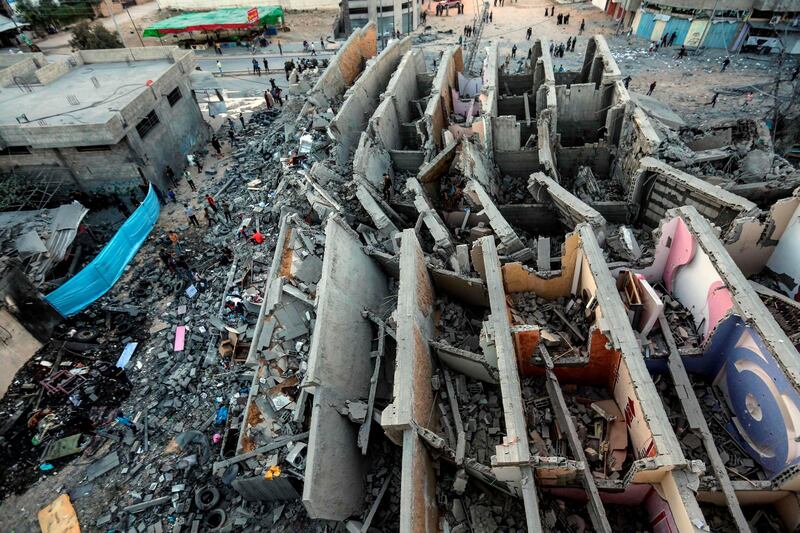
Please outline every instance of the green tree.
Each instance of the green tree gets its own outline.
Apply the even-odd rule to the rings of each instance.
[[[123,45],[115,34],[108,30],[103,25],[98,23],[92,24],[86,21],[79,23],[72,28],[73,36],[69,43],[73,48],[83,50],[117,48],[122,48]]]

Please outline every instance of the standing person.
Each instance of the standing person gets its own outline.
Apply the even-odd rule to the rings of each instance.
[[[218,41],[214,41],[214,46],[216,54],[221,55],[223,55],[222,48],[221,50],[221,45]]]
[[[231,216],[230,207],[228,203],[224,200],[223,199],[220,203],[226,222],[230,223],[231,219]]]
[[[184,203],[184,210],[188,220],[189,220],[190,224],[196,227],[199,227],[199,222],[194,212],[194,208],[187,203]]]
[[[242,112],[240,112],[239,117],[242,127],[243,131],[245,128],[245,120]]]
[[[573,37],[571,49],[571,51],[575,52],[575,47],[577,39],[576,37]]]
[[[274,98],[280,106],[283,106],[283,101],[281,96],[281,92],[282,92],[280,88],[276,87],[273,91],[273,96]]]
[[[388,203],[390,201],[390,197],[392,188],[392,180],[388,172],[383,175],[383,187],[382,192],[384,201]]]
[[[558,14],[556,18],[557,20],[557,25],[561,25],[562,23],[563,18],[562,14]]]
[[[631,76],[630,75],[628,76],[622,80],[624,85],[625,89],[628,89],[629,85],[629,84],[632,80]]]
[[[271,84],[271,89],[273,89],[273,90],[278,87],[277,86],[274,78],[270,78],[269,80],[270,86]]]
[[[673,46],[674,43],[677,38],[677,33],[674,31],[673,31],[670,36],[668,41],[668,45],[669,47]]]
[[[168,231],[167,235],[176,253],[179,255],[182,253],[181,245],[180,244],[178,234],[174,231]]]
[[[262,59],[264,67],[265,75],[269,73],[269,65],[268,61],[266,57],[265,57]]]
[[[232,149],[235,137],[235,132],[233,128],[229,128],[227,131],[229,138],[229,142],[231,146]]]
[[[216,152],[218,156],[221,155],[221,144],[219,140],[216,135],[212,135],[211,143]]]
[[[564,20],[564,24],[566,25],[570,24],[569,23],[570,14],[569,13],[565,15]]]
[[[552,57],[554,53],[554,49],[555,45],[553,41],[551,41],[550,43],[549,52],[550,50],[550,54]]]
[[[216,200],[209,194],[205,194],[205,199],[211,209],[216,213],[218,212],[218,208],[216,202]]]
[[[264,97],[265,103],[267,110],[271,109],[271,107],[269,99],[270,94],[269,91],[265,90],[264,93]]]
[[[260,75],[260,67],[256,58],[252,58],[251,60],[253,68],[253,74],[259,73],[258,74]]]
[[[655,88],[656,88],[657,83],[658,82],[654,81],[650,84],[647,94],[647,96],[651,96],[653,93]]]
[[[529,27],[528,28],[526,31],[526,40],[530,41],[532,33],[532,29],[533,28]]]
[[[566,43],[566,51],[570,51],[571,47],[572,39],[571,37],[568,37],[568,39]]]
[[[281,42],[279,40],[277,43],[279,51],[279,55],[283,55]]]
[[[317,56],[315,46],[313,42],[311,42],[310,47],[310,55],[312,56]]]
[[[581,24],[579,30],[579,35],[582,34],[585,29],[585,19],[582,19]]]
[[[721,70],[720,72],[725,72],[725,71],[730,64],[731,62],[730,57],[727,57],[723,60]]]
[[[516,56],[517,47],[515,43],[512,47],[512,51],[511,56],[513,58],[517,57]]]
[[[681,59],[687,55],[687,51],[686,50],[685,45],[682,45],[676,56],[676,59]]]
[[[493,12],[490,11],[488,16],[490,24],[492,22],[493,18]]]
[[[220,60],[217,60],[216,65],[218,69],[220,75],[223,75],[223,69],[222,64]]]
[[[176,176],[174,171],[171,167],[170,165],[167,165],[165,169],[165,175],[170,183],[174,186],[177,186]]]
[[[549,15],[549,8],[546,7],[545,11],[545,15],[543,16],[548,17]]]
[[[666,33],[664,34],[663,34],[660,41],[661,43],[661,47],[666,47],[667,45],[669,34],[670,33]]]
[[[191,175],[187,169],[185,172],[184,170],[184,177],[189,185],[192,191],[195,192],[197,191],[196,187]]]

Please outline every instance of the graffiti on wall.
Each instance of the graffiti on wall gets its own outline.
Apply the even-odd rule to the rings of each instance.
[[[683,359],[688,371],[703,375],[719,387],[733,416],[729,431],[760,465],[771,474],[777,474],[790,465],[800,462],[800,444],[796,441],[800,434],[800,396],[758,334],[738,316],[729,313],[733,306],[732,296],[710,259],[699,247],[695,238],[682,219],[678,219],[670,238],[663,242],[669,245],[669,251],[660,248],[659,253],[668,253],[662,276],[665,285],[674,297],[691,312],[698,330],[709,342],[702,356],[688,356]]]

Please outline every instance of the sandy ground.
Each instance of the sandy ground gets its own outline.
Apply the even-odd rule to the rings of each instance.
[[[654,96],[670,106],[690,124],[711,120],[745,116],[766,117],[773,98],[756,90],[750,106],[745,105],[744,88],[752,84],[763,84],[772,82],[777,64],[776,56],[734,55],[726,72],[720,73],[721,61],[726,55],[723,50],[708,50],[681,60],[674,59],[677,49],[663,49],[651,55],[647,53],[649,42],[634,36],[629,40],[623,35],[615,35],[617,24],[609,17],[589,3],[559,5],[544,0],[506,0],[504,6],[491,7],[492,22],[485,26],[482,38],[483,43],[500,42],[509,52],[514,42],[518,45],[517,58],[525,58],[529,45],[538,37],[544,37],[556,43],[565,43],[569,37],[578,37],[575,52],[566,53],[564,58],[553,58],[554,69],[576,70],[581,68],[588,37],[595,34],[604,34],[624,76],[630,75],[632,79],[629,90],[645,94],[651,82],[656,81],[657,85]],[[433,46],[457,42],[464,26],[472,23],[476,4],[467,2],[464,15],[452,14],[448,17],[436,17],[431,4],[426,2],[423,6],[428,9],[429,34],[453,29],[454,34],[433,42]],[[556,13],[570,14],[570,25],[556,25],[556,17],[544,17],[544,10],[556,5]],[[712,109],[708,103],[716,90],[721,92],[716,107]],[[787,61],[784,67],[785,79],[797,59]],[[534,33],[531,42],[525,40],[525,31],[530,27]],[[579,29],[582,18],[586,21],[586,30],[579,36]],[[788,84],[784,84],[787,91],[781,94],[788,95]],[[741,92],[736,95],[728,95],[727,92]]]

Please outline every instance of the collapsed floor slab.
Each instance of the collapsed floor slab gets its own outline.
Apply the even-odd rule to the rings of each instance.
[[[388,292],[387,281],[382,271],[362,250],[357,236],[339,218],[331,218],[326,225],[326,246],[318,292],[317,315],[309,358],[309,365],[304,387],[313,393],[313,406],[302,502],[312,518],[343,520],[360,511],[363,506],[365,461],[357,444],[357,429],[335,409],[346,400],[368,397],[371,371],[370,353],[373,335],[371,325],[362,315],[362,310],[379,308]]]

